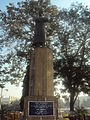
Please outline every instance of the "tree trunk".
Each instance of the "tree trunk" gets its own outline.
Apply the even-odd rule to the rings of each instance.
[[[74,93],[71,93],[70,96],[70,111],[73,112],[74,110]]]

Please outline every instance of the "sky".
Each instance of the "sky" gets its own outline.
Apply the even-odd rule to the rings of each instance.
[[[77,2],[80,3],[84,3],[82,4],[90,6],[90,0],[51,0],[51,3],[58,6],[59,7],[64,8],[62,7],[67,8],[69,8],[72,2],[73,3]],[[23,0],[0,0],[0,9],[5,10],[7,5],[10,3],[12,3],[17,4],[15,3],[19,2]]]
[[[6,84],[5,88],[3,90],[3,97],[15,96],[16,97],[20,98],[22,94],[22,84],[20,84],[17,88],[15,85],[11,85],[9,82],[8,84]],[[82,3],[85,5],[86,5],[90,7],[90,0],[51,0],[51,3],[54,5],[56,5],[60,8],[69,8],[72,3],[77,3],[75,2]],[[10,3],[12,3],[17,4],[15,3],[20,2],[23,0],[0,0],[0,9],[4,11],[6,10],[6,6]],[[8,89],[8,91],[5,90]]]
[[[82,3],[85,5],[86,5],[90,7],[90,0],[51,0],[51,3],[57,5],[58,7],[65,8],[69,8],[72,3],[77,3],[75,2]]]

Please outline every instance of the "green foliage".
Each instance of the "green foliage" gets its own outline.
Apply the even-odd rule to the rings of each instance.
[[[50,36],[52,36],[53,35],[55,31],[55,27],[57,26],[56,20],[56,16],[58,16],[58,12],[59,13],[56,6],[52,6],[50,5],[48,0],[46,1],[39,1],[25,0],[27,1],[18,2],[16,7],[15,5],[10,3],[8,7],[7,5],[7,10],[6,12],[0,11],[0,19],[1,17],[0,24],[1,31],[0,33],[3,33],[1,34],[0,45],[0,50],[2,51],[0,55],[0,81],[2,82],[6,82],[10,81],[12,84],[16,84],[21,81],[22,81],[26,71],[26,67],[29,63],[32,46],[33,39],[35,26],[35,22],[34,20],[36,16],[37,18],[39,14],[38,13],[42,6],[44,16],[49,18],[50,25],[48,22],[45,26],[47,30],[46,36],[47,36],[46,44],[48,44],[49,46],[50,40]]]
[[[62,81],[62,82],[65,87],[65,88],[61,90],[64,92],[69,92],[70,94],[70,109],[73,110],[74,108],[74,104],[77,98],[78,94],[82,91],[85,93],[89,94],[90,92],[90,60],[89,62],[90,56],[90,23],[89,25],[90,19],[89,20],[90,15],[89,14],[90,12],[88,7],[81,6],[83,5],[81,4],[77,5],[73,5],[69,10],[64,9],[60,11],[60,22],[59,29],[57,32],[59,40],[60,43],[55,46],[57,49],[55,57],[54,66],[55,74],[55,78],[59,78],[59,79],[63,78]]]
[[[0,84],[0,88],[4,88],[4,84]]]
[[[81,106],[82,107],[79,107],[75,108],[75,114],[77,115],[81,115],[82,116],[87,114],[88,113],[86,109],[85,108]]]

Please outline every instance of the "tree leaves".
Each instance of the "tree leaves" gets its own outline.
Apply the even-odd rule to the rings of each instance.
[[[48,47],[50,43],[50,36],[51,36],[55,33],[55,29],[58,23],[55,19],[58,14],[58,10],[57,7],[53,6],[51,6],[48,0],[46,1],[43,0],[41,6],[38,1],[34,1],[30,0],[29,1],[25,0],[27,1],[18,2],[16,7],[15,5],[10,3],[7,7],[7,11],[6,12],[0,11],[0,18],[1,18],[0,22],[0,26],[3,34],[2,34],[0,42],[3,45],[0,45],[0,47],[2,50],[3,55],[0,58],[2,62],[1,63],[1,81],[4,82],[9,81],[13,83],[16,81],[17,83],[20,79],[21,82],[23,80],[24,74],[26,71],[26,66],[29,64],[32,45],[34,35],[35,23],[34,18],[38,16],[39,11],[40,7],[42,6],[43,12],[43,16],[50,18],[54,18],[52,19],[50,19],[50,25],[49,27],[47,23],[45,27],[47,30],[46,34],[47,38],[46,43]]]
[[[60,11],[60,20],[59,29],[57,30],[58,36],[60,42],[58,46],[54,46],[58,49],[57,51],[57,55],[60,55],[55,59],[54,63],[55,77],[57,78],[61,78],[61,76],[64,80],[62,82],[65,87],[63,90],[65,93],[66,89],[70,94],[71,97],[70,102],[73,101],[74,104],[77,97],[78,94],[82,91],[85,93],[89,93],[90,91],[90,82],[87,81],[90,81],[90,65],[89,61],[90,57],[89,44],[90,38],[89,40],[90,30],[90,24],[87,23],[89,10],[88,8],[81,5],[74,5],[76,6],[72,6],[70,10],[68,10],[64,9]],[[71,108],[72,110],[72,106],[73,104],[71,104]]]

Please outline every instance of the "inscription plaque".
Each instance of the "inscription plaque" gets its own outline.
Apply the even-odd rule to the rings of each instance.
[[[53,116],[54,115],[53,111],[54,113],[53,105],[54,107],[53,103],[54,105],[53,101],[29,101],[28,104],[28,109],[29,107],[28,111],[30,116]]]

